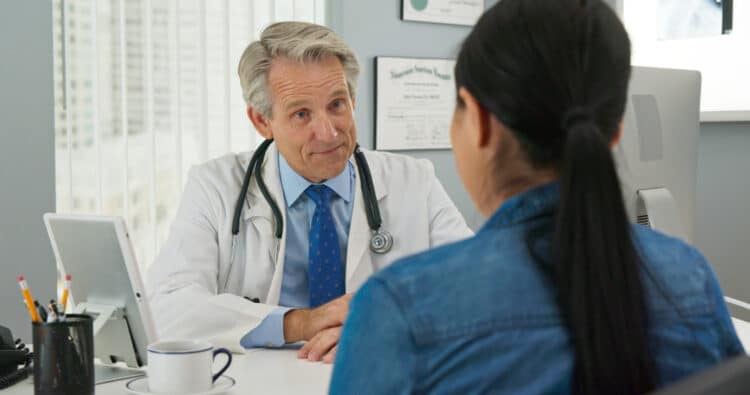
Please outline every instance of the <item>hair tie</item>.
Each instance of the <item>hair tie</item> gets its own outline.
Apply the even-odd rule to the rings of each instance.
[[[594,115],[592,111],[585,107],[574,107],[564,113],[561,124],[563,130],[570,130],[572,127],[580,124],[589,123],[595,124],[595,120]]]

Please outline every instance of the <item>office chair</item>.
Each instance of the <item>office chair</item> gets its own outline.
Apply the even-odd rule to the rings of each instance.
[[[745,355],[736,357],[717,366],[691,376],[656,392],[652,392],[651,395],[706,395],[710,394],[733,395],[741,395],[750,394],[750,356]]]

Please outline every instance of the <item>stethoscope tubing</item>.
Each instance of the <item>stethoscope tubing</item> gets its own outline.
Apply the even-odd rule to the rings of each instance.
[[[279,240],[283,234],[283,220],[280,209],[270,194],[262,176],[262,167],[265,154],[273,139],[265,139],[260,145],[251,158],[245,173],[240,193],[236,202],[232,225],[232,232],[233,238],[231,260],[234,260],[235,238],[239,232],[241,212],[245,201],[251,178],[255,175],[255,180],[262,195],[271,208],[276,225],[275,236]],[[375,253],[383,254],[389,251],[392,245],[392,236],[387,232],[381,229],[382,225],[382,219],[369,166],[363,152],[362,153],[358,143],[355,147],[354,155],[360,177],[361,188],[365,204],[366,215],[369,227],[373,235],[373,239],[380,238],[379,243],[371,242],[371,248]]]

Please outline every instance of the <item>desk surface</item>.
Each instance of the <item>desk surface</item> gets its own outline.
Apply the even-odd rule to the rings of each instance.
[[[274,350],[254,349],[243,355],[234,354],[233,362],[227,374],[236,380],[236,384],[231,390],[226,392],[227,395],[264,394],[326,394],[332,371],[332,365],[326,365],[321,362],[313,362],[297,359],[297,350],[293,349]],[[116,395],[129,394],[124,387],[128,380],[123,380],[96,386],[96,395]],[[33,382],[29,379],[8,389],[0,391],[1,395],[26,395],[33,394]]]
[[[252,393],[267,394],[327,394],[332,369],[332,365],[301,360],[296,357],[297,349],[270,350],[264,349],[254,349],[243,355],[234,354],[232,364],[227,374],[235,379],[237,383],[230,391],[226,392],[227,395],[236,395]],[[129,380],[123,380],[96,386],[96,395],[119,395],[128,393],[123,386]],[[750,323],[736,319],[732,319],[738,334],[745,347],[746,352],[750,353]],[[1,395],[27,395],[33,393],[33,382],[29,379],[8,389],[0,391]]]
[[[745,349],[746,353],[750,354],[750,323],[736,318],[732,318],[732,320],[739,338],[743,345]]]

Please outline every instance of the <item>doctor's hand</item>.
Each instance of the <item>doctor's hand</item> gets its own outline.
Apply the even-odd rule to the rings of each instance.
[[[292,343],[304,340],[310,341],[321,332],[327,329],[342,326],[347,316],[349,303],[353,294],[349,293],[342,296],[316,308],[310,309],[298,309],[289,311],[284,317],[283,327],[285,342]]]
[[[342,326],[338,326],[325,329],[317,334],[301,348],[298,354],[298,358],[307,359],[310,361],[319,361],[322,359],[324,363],[329,364],[334,362],[338,342],[341,334]]]

